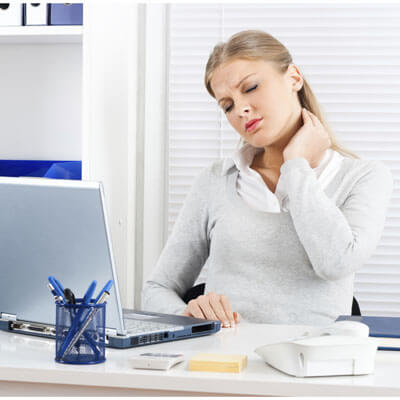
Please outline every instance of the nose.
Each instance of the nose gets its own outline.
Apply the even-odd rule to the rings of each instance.
[[[247,104],[246,106],[243,106],[240,108],[241,112],[240,110],[240,115],[241,117],[246,115],[249,114],[250,110],[250,108]]]

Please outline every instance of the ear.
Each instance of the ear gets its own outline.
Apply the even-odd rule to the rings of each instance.
[[[291,85],[296,92],[301,90],[303,86],[303,79],[301,74],[297,66],[293,64],[290,64],[286,73]]]

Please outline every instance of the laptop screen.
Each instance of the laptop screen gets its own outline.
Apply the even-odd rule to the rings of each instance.
[[[94,182],[58,180],[35,178],[2,178],[0,185],[0,312],[15,315],[18,320],[30,321],[55,325],[55,304],[51,293],[47,286],[49,274],[55,276],[65,288],[70,288],[74,293],[76,298],[82,298],[93,279],[97,281],[95,297],[109,279],[114,279],[114,284],[107,299],[106,326],[117,330],[118,333],[123,333],[123,325],[117,278],[114,269],[110,238],[108,232],[101,184]]]

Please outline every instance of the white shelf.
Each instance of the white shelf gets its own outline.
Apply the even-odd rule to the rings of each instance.
[[[0,44],[29,43],[82,43],[82,32],[83,30],[82,26],[14,26],[10,27],[6,26],[0,26]]]

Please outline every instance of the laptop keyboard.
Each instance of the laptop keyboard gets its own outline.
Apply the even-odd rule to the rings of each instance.
[[[170,324],[160,323],[160,322],[140,320],[124,318],[124,323],[127,330],[129,334],[135,334],[159,332],[180,330],[184,327]]]

